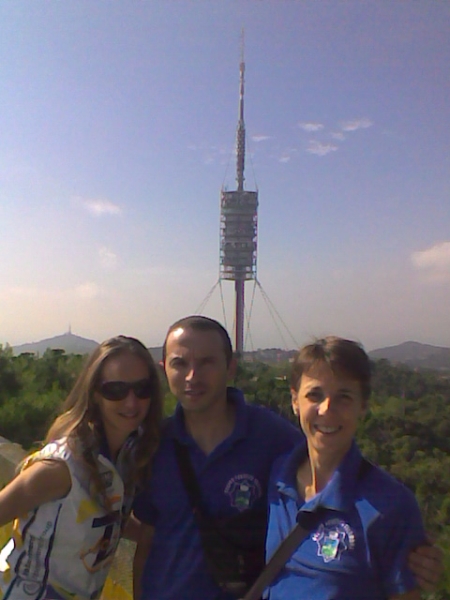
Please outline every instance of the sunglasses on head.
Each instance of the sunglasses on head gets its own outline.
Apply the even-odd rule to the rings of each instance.
[[[144,379],[132,382],[118,381],[108,381],[100,384],[97,389],[103,398],[112,401],[119,401],[125,399],[131,390],[133,390],[135,396],[139,399],[147,399],[151,397],[152,391],[152,380],[149,378]]]

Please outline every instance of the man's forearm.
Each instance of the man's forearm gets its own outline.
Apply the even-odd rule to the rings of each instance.
[[[153,538],[154,528],[141,522],[139,529],[139,536],[133,563],[133,600],[144,600],[142,593],[142,579],[148,554],[150,550]]]
[[[132,513],[127,520],[123,532],[123,537],[134,542],[138,542],[140,535],[141,523]]]
[[[133,564],[133,600],[141,600],[142,594],[142,576],[144,568],[146,557],[146,553],[142,552],[142,546],[139,552],[139,544],[135,553]]]

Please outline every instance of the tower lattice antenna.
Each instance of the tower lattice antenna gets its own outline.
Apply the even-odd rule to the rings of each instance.
[[[244,50],[244,30],[241,31],[241,37],[240,75],[239,100],[239,109],[237,133],[236,145],[237,163],[237,174],[236,178],[238,191],[244,191],[245,149],[245,133],[244,110],[244,79],[245,73]]]

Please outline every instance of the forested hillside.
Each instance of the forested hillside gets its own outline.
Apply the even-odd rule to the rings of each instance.
[[[358,433],[358,441],[366,456],[387,469],[411,488],[419,500],[427,527],[438,539],[446,554],[447,577],[442,594],[434,598],[450,598],[450,377],[430,371],[413,371],[405,367],[393,366],[386,360],[374,361],[373,391],[370,410]],[[0,347],[0,435],[29,448],[44,437],[46,429],[58,412],[80,369],[84,359],[81,355],[66,354],[62,351],[48,349],[40,359],[29,353],[14,357],[11,349]],[[263,363],[242,363],[237,370],[236,385],[243,389],[249,401],[265,405],[291,419],[289,384],[289,364],[270,366]],[[166,388],[166,414],[173,410],[174,402]]]

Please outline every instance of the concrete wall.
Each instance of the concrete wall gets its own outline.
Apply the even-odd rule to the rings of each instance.
[[[15,473],[15,470],[18,464],[27,454],[19,444],[12,443],[0,436],[0,488],[3,488],[13,477]]]

